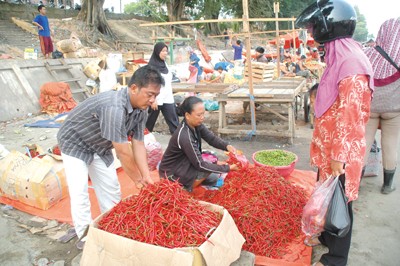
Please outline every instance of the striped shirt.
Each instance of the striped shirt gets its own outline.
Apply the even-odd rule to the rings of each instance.
[[[60,129],[57,135],[57,139],[62,153],[82,160],[88,164],[92,162],[95,153],[100,156],[107,166],[110,166],[114,159],[112,152],[113,147],[112,142],[123,143],[128,143],[128,136],[132,136],[136,140],[143,141],[145,125],[147,118],[147,110],[135,109],[131,106],[128,89],[124,89],[119,91],[110,91],[99,94],[87,99],[72,110]]]

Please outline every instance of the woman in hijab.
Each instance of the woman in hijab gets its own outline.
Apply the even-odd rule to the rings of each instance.
[[[381,133],[382,154],[383,170],[383,185],[381,189],[381,193],[388,194],[395,190],[393,182],[396,169],[397,155],[397,149],[399,141],[400,125],[400,72],[399,68],[400,62],[400,19],[389,19],[381,25],[376,41],[376,47],[370,47],[366,52],[374,71],[374,80],[375,88],[374,97],[371,104],[371,115],[366,127],[367,152],[370,150],[377,130],[380,125]],[[388,58],[381,54],[379,47],[387,54]],[[367,153],[364,159],[365,164],[367,161],[369,153]],[[390,60],[394,63],[393,65]]]
[[[155,46],[148,65],[152,66],[159,70],[165,81],[165,86],[161,88],[160,94],[157,96],[156,100],[149,109],[149,114],[146,126],[149,131],[152,132],[160,111],[160,109],[164,117],[169,128],[170,134],[172,135],[178,126],[179,122],[174,101],[173,93],[172,88],[172,73],[169,69],[165,61],[168,54],[168,46],[162,42],[158,42]]]
[[[354,8],[347,2],[343,0],[318,0],[302,12],[296,22],[297,27],[306,28],[311,32],[316,42],[325,44],[326,54],[325,58],[327,67],[322,76],[318,89],[314,108],[315,114],[314,131],[310,151],[311,165],[318,167],[318,179],[324,181],[331,177],[339,177],[348,198],[348,207],[350,219],[350,230],[345,236],[340,238],[324,231],[318,236],[306,239],[305,243],[310,246],[322,244],[329,248],[328,253],[322,255],[319,261],[314,265],[328,265],[343,266],[347,264],[351,240],[353,218],[352,209],[352,201],[357,199],[363,160],[366,148],[365,137],[365,126],[369,118],[371,97],[372,97],[372,78],[373,74],[371,64],[358,43],[351,38],[354,32],[357,17]]]

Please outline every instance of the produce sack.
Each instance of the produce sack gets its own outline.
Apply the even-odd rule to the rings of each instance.
[[[328,208],[324,229],[328,233],[337,237],[342,237],[346,236],[350,229],[351,223],[348,207],[348,200],[346,196],[341,182],[339,181],[336,185],[332,198]]]
[[[145,132],[144,139],[145,149],[146,147],[148,166],[150,171],[156,170],[158,165],[162,158],[163,153],[162,148],[160,143],[156,141],[156,139],[154,135],[146,129]]]
[[[321,183],[319,180],[316,187],[307,203],[306,204],[303,209],[302,220],[302,231],[308,236],[315,236],[319,234],[324,230],[326,214],[338,181],[338,177],[331,177]]]
[[[83,46],[81,42],[77,36],[73,34],[72,34],[70,38],[71,39],[67,39],[59,41],[56,44],[57,50],[63,53],[66,53],[75,52]]]

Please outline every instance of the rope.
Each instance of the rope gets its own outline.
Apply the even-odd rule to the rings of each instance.
[[[256,129],[255,112],[255,100],[254,95],[248,94],[248,95],[250,99],[250,104],[251,120],[252,130],[248,132],[245,138],[244,137],[244,141],[249,141],[253,138],[252,137],[256,135]]]

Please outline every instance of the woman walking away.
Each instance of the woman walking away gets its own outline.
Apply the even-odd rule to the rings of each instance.
[[[168,54],[168,47],[164,42],[160,42],[155,45],[148,65],[155,67],[161,74],[164,79],[165,83],[155,101],[149,109],[149,114],[146,126],[149,131],[152,132],[154,128],[156,122],[160,111],[161,110],[169,129],[171,136],[179,125],[179,120],[177,114],[175,105],[174,100],[172,88],[172,73],[169,69],[165,61]]]
[[[297,19],[296,27],[306,28],[311,32],[315,41],[325,45],[326,53],[325,59],[327,66],[321,79],[318,89],[315,104],[315,127],[310,149],[311,165],[318,167],[318,178],[323,181],[332,176],[338,176],[345,189],[345,193],[348,198],[348,207],[350,219],[350,230],[345,236],[340,238],[323,231],[319,237],[309,239],[305,243],[311,246],[322,244],[328,247],[329,251],[321,256],[320,261],[314,265],[328,265],[343,266],[347,264],[351,241],[353,217],[352,210],[352,201],[357,199],[361,172],[366,148],[365,141],[365,126],[369,117],[372,88],[372,78],[373,74],[371,64],[358,43],[351,38],[355,30],[357,17],[354,8],[347,2],[343,0],[320,0],[306,8]]]
[[[378,33],[376,41],[376,47],[371,47],[365,51],[372,65],[374,72],[375,93],[371,105],[371,115],[366,127],[366,133],[367,151],[370,150],[378,128],[380,125],[381,131],[382,158],[383,166],[383,185],[381,189],[381,193],[388,194],[395,190],[394,181],[394,176],[396,169],[397,155],[397,149],[399,141],[400,125],[400,71],[399,67],[400,63],[400,19],[389,19],[382,24]],[[364,161],[366,164],[369,153],[367,153]]]

